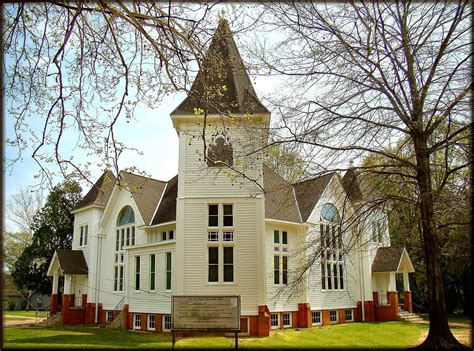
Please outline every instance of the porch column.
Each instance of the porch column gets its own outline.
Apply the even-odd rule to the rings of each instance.
[[[388,292],[393,291],[397,291],[396,288],[396,283],[395,272],[390,272],[389,275],[389,285],[387,290]]]
[[[403,270],[403,279],[404,291],[410,291],[409,280],[408,272],[406,268],[406,266]]]
[[[64,294],[72,294],[72,276],[70,275],[65,275],[64,278]]]
[[[58,290],[58,288],[59,278],[57,274],[55,274],[53,275],[52,288],[52,295],[57,294]]]

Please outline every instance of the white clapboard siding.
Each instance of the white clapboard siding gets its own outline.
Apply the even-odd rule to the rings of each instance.
[[[134,249],[129,249],[129,263],[128,274],[131,278],[128,296],[129,312],[160,313],[166,314],[171,312],[171,296],[175,290],[175,270],[176,272],[175,242],[168,242],[164,242]],[[166,290],[166,253],[171,251],[172,263],[172,291]],[[155,270],[156,274],[155,279],[155,291],[150,291],[150,254],[155,254]],[[135,291],[135,256],[140,255],[140,291]]]
[[[291,285],[292,275],[297,273],[299,262],[299,258],[296,253],[304,243],[304,239],[303,235],[299,233],[298,227],[284,224],[272,224],[266,223],[266,248],[265,252],[266,256],[266,272],[267,294],[267,300],[268,306],[271,312],[290,311],[298,311],[298,302],[303,302],[302,296],[288,290],[289,285],[285,288],[281,285],[274,285],[274,230],[278,230],[281,236],[281,231],[286,231],[288,240],[288,280]],[[280,282],[282,278],[280,275]]]
[[[233,196],[246,196],[260,191],[257,185],[234,172],[224,167],[208,167],[204,160],[203,150],[204,151],[203,141],[201,135],[202,131],[202,127],[188,123],[185,130],[180,137],[185,139],[184,146],[185,150],[180,149],[180,153],[184,153],[185,164],[184,169],[180,169],[180,176],[184,177],[185,187],[186,191],[185,196],[222,196],[226,197]],[[234,155],[234,162],[233,167],[240,171],[250,178],[256,180],[261,183],[262,158],[259,152],[245,157],[246,150],[255,150],[258,142],[258,137],[253,142],[252,147],[247,148],[248,145],[243,145],[245,139],[248,135],[246,131],[233,129],[227,132],[230,138],[232,144]],[[212,140],[212,134],[221,129],[212,125],[207,128],[206,138],[208,143]]]
[[[147,241],[146,233],[138,227],[144,224],[140,214],[134,201],[130,194],[127,190],[116,187],[113,192],[109,200],[109,204],[101,223],[105,237],[102,239],[101,262],[101,273],[99,278],[100,284],[100,295],[99,299],[102,303],[105,310],[109,310],[115,308],[127,291],[119,292],[113,292],[113,277],[116,230],[116,224],[118,216],[122,208],[127,205],[131,206],[135,214],[135,221],[136,245],[145,245]],[[124,282],[125,287],[134,282],[129,279],[127,264],[125,264],[125,273]],[[125,262],[127,262],[127,252],[125,255]]]
[[[258,265],[257,236],[263,234],[257,227],[257,202],[261,199],[221,198],[218,203],[234,203],[234,283],[208,283],[207,278],[208,271],[207,244],[207,203],[216,203],[216,199],[184,199],[184,234],[177,239],[184,241],[184,294],[231,294],[241,295],[242,314],[257,314],[258,278],[257,270]]]

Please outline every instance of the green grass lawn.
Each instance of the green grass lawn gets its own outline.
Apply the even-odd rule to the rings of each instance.
[[[427,325],[413,324],[398,322],[386,322],[382,323],[352,323],[328,326],[322,328],[302,329],[298,330],[294,329],[273,331],[269,338],[253,338],[245,337],[239,338],[239,347],[244,348],[342,348],[405,348],[416,344],[422,332],[427,331]],[[171,335],[163,333],[159,334],[129,331],[129,330],[92,327],[74,326],[70,327],[50,328],[4,328],[4,346],[12,348],[171,348]],[[175,348],[234,348],[234,338],[217,337],[178,338]]]
[[[22,316],[31,317],[35,317],[35,311],[4,311],[6,310],[2,311],[4,316]]]

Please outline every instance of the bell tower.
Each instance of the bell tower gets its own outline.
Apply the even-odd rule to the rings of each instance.
[[[179,166],[176,229],[177,294],[241,294],[242,315],[258,315],[258,305],[266,305],[265,266],[263,172],[263,156],[262,147],[267,142],[270,111],[259,101],[243,63],[227,21],[221,19],[191,88],[186,98],[171,114],[173,124],[179,136]]]

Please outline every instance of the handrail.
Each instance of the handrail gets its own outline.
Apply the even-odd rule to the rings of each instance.
[[[49,310],[43,311],[40,310],[36,307],[22,294],[20,294],[21,298],[26,301],[27,306],[29,310],[34,310],[35,312],[35,324],[36,324],[44,320],[44,319],[49,317],[50,313],[50,311]]]

